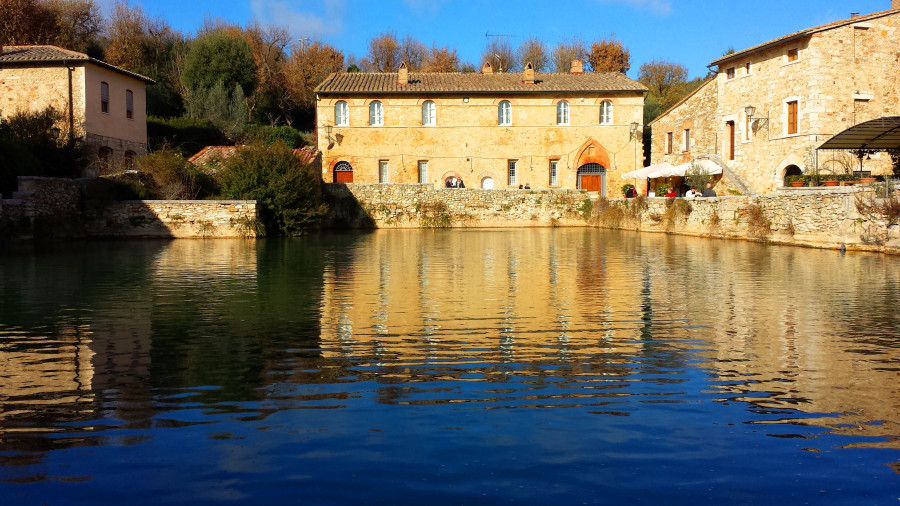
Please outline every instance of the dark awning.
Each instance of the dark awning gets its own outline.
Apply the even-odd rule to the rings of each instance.
[[[900,149],[900,116],[892,116],[879,118],[861,123],[839,133],[821,145],[818,149],[823,150],[856,150],[861,149],[879,151],[890,149]]]

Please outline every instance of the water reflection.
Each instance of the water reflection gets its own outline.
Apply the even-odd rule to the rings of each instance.
[[[280,241],[97,242],[2,253],[0,267],[0,479],[8,483],[40,483],[54,477],[101,488],[111,465],[126,479],[146,472],[115,451],[125,446],[160,455],[156,470],[211,465],[200,450],[177,466],[163,458],[187,447],[243,457],[218,461],[208,480],[234,479],[233,486],[205,499],[215,501],[258,493],[253,474],[345,485],[336,469],[354,460],[354,472],[374,487],[386,461],[394,472],[415,475],[436,464],[451,467],[457,484],[484,479],[459,466],[488,461],[499,476],[493,498],[516,496],[500,482],[538,488],[542,480],[568,484],[556,499],[582,499],[602,485],[611,494],[628,492],[611,474],[572,480],[576,470],[606,463],[633,473],[652,475],[650,464],[695,470],[691,476],[669,477],[656,485],[698,492],[710,479],[723,485],[707,502],[728,498],[746,474],[772,459],[787,475],[811,463],[791,452],[812,452],[835,471],[836,486],[870,490],[867,480],[842,467],[830,449],[889,448],[889,453],[865,453],[866,466],[897,465],[900,433],[900,319],[893,313],[900,290],[900,267],[889,257],[630,233],[559,229],[503,231],[384,231],[363,235],[327,235]],[[481,487],[454,496],[426,486],[422,491],[457,503],[481,496]],[[95,463],[69,471],[76,450],[90,451]],[[524,454],[534,458],[538,476],[527,474],[516,463]],[[718,443],[719,458],[697,450],[707,440]],[[22,489],[52,502],[54,493],[24,485]],[[750,447],[764,452],[746,463],[735,464]],[[311,497],[334,503],[334,489]],[[409,440],[427,456],[411,458]],[[453,463],[434,457],[450,452],[458,457]],[[893,471],[880,483],[900,484]],[[707,477],[710,458],[721,471]],[[738,435],[728,427],[753,427]]]

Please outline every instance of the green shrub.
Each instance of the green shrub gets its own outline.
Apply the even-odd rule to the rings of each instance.
[[[312,133],[299,131],[289,126],[277,126],[253,125],[248,127],[242,139],[244,143],[250,144],[256,142],[267,144],[273,144],[281,142],[291,148],[299,148],[312,143]]]
[[[257,143],[239,148],[235,155],[226,160],[222,168],[216,175],[221,191],[221,196],[227,199],[256,200],[262,207],[261,218],[269,234],[297,235],[315,226],[325,212],[319,181],[311,167],[301,162],[287,145],[280,143],[269,145]]]
[[[212,179],[204,173],[196,169],[178,152],[169,148],[165,148],[137,159],[137,165],[140,171],[151,175],[153,183],[151,190],[158,198],[170,200],[175,199],[190,199],[203,198],[214,192],[214,185]]]
[[[210,145],[231,145],[225,134],[208,119],[193,119],[188,117],[168,118],[148,117],[147,122],[148,135],[150,143],[150,149],[154,151],[170,146],[181,152],[185,157],[189,157],[198,152],[203,148]]]

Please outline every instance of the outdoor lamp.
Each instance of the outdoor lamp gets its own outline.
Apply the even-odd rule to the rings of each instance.
[[[631,122],[633,123],[630,123],[630,138],[634,138],[636,135],[637,131],[639,127],[639,123],[635,122]]]
[[[756,108],[753,105],[749,105],[745,107],[745,113],[748,118],[748,119],[752,120],[753,115],[754,116]]]
[[[751,105],[747,105],[744,109],[746,116],[747,116],[748,122],[753,121],[756,112],[756,108]],[[759,128],[761,128],[768,125],[769,117],[755,117],[756,121],[758,122]]]

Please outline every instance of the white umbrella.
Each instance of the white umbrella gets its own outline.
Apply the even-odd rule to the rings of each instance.
[[[671,163],[665,162],[661,162],[656,164],[622,174],[622,179],[639,179],[643,178],[648,177],[647,175],[653,172],[664,169],[668,169],[673,167]]]

